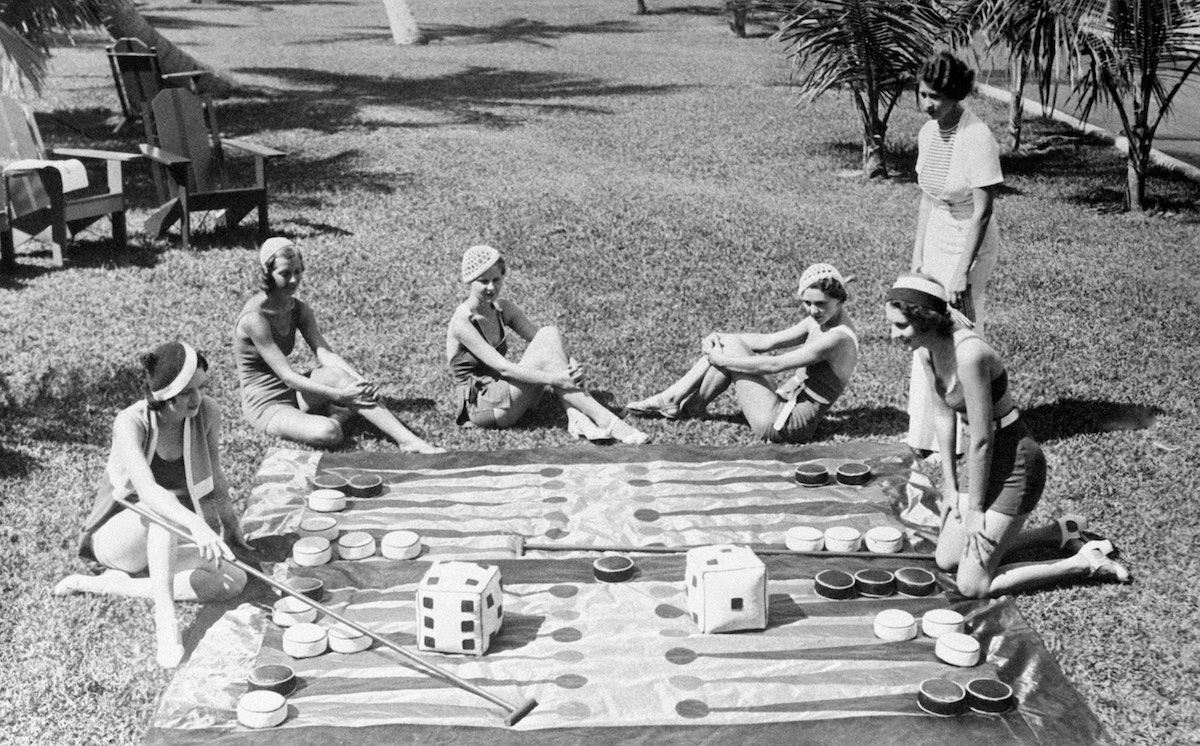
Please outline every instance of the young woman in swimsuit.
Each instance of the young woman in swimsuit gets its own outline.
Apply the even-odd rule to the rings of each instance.
[[[1072,556],[1048,561],[1009,563],[1004,560],[1015,551],[1037,547],[1067,547],[1087,522],[1074,515],[1042,527],[1024,530],[1025,521],[1042,496],[1047,467],[1040,445],[1031,437],[1014,404],[1005,367],[994,349],[974,332],[952,320],[946,288],[932,278],[918,274],[900,277],[887,295],[885,310],[892,337],[913,351],[930,384],[930,398],[935,407],[936,434],[943,454],[956,454],[956,413],[965,419],[968,438],[966,453],[966,490],[962,492],[955,458],[942,458],[943,481],[941,506],[942,522],[936,553],[937,564],[945,571],[956,572],[959,590],[965,596],[979,598],[1021,591],[1067,578],[1096,577],[1125,582],[1130,578],[1127,569],[1108,556],[1113,550],[1108,540],[1086,541]]]
[[[206,359],[189,346],[175,341],[160,346],[142,359],[150,395],[117,414],[108,464],[80,542],[79,555],[106,568],[100,576],[72,575],[60,581],[53,591],[57,596],[80,592],[148,598],[153,599],[158,661],[164,668],[176,667],[184,654],[174,606],[174,601],[224,601],[239,595],[247,579],[240,569],[216,560],[233,557],[229,544],[248,550],[230,500],[228,485],[220,465],[217,439],[221,422],[218,403],[204,393],[208,380]],[[140,503],[163,518],[187,530],[195,544],[180,544],[174,534],[118,504],[116,498]]]
[[[684,416],[702,416],[711,401],[733,384],[741,410],[758,438],[771,442],[803,443],[811,440],[818,425],[848,384],[858,360],[858,339],[846,307],[846,281],[832,264],[813,264],[803,272],[797,293],[808,315],[797,324],[775,333],[711,334],[702,341],[702,356],[683,377],[658,394],[626,406],[631,413],[675,419]],[[771,375],[796,369],[796,374],[778,390]],[[765,353],[786,348],[793,348],[776,355]]]
[[[568,355],[563,337],[555,326],[537,327],[513,301],[500,297],[506,275],[506,263],[495,248],[479,245],[467,249],[462,260],[460,280],[468,286],[468,299],[456,308],[447,330],[447,357],[455,383],[454,404],[458,425],[500,429],[514,425],[548,388],[567,408],[569,431],[593,441],[614,439],[630,445],[647,442],[647,436],[601,405],[584,388],[583,367]],[[519,362],[508,360],[508,335],[511,330],[529,344]]]
[[[333,351],[323,336],[312,309],[296,296],[306,267],[299,249],[288,239],[277,237],[266,240],[260,250],[260,292],[248,300],[235,323],[234,344],[244,416],[256,430],[319,448],[333,448],[342,443],[344,423],[357,413],[407,451],[426,453],[444,452],[415,435],[378,401],[378,387],[358,373],[347,361]],[[320,366],[306,375],[294,369],[288,360],[299,333],[314,353]]]

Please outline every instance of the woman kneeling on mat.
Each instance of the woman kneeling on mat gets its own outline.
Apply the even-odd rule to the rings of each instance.
[[[426,453],[444,452],[415,435],[378,401],[378,389],[331,349],[321,332],[311,307],[296,297],[305,267],[300,251],[289,239],[274,237],[263,243],[259,255],[261,291],[247,301],[235,324],[234,342],[244,418],[258,431],[320,448],[334,448],[343,442],[343,426],[355,414],[360,415],[407,451]],[[318,359],[319,366],[308,375],[296,371],[287,360],[295,345],[298,331]]]
[[[55,595],[83,592],[152,598],[156,625],[157,662],[168,669],[177,666],[184,653],[173,601],[225,601],[241,593],[247,578],[239,568],[216,561],[234,557],[227,543],[249,550],[230,502],[228,485],[218,459],[219,405],[203,392],[208,382],[207,361],[190,346],[176,342],[161,345],[142,359],[151,395],[120,412],[114,420],[112,446],[106,470],[91,513],[84,526],[79,555],[108,569],[98,576],[73,575],[61,580],[54,590]],[[190,533],[194,544],[180,545],[175,535],[122,506],[116,498],[139,503]]]
[[[887,293],[885,311],[893,337],[912,350],[928,381],[935,410],[936,435],[943,454],[956,454],[957,427],[955,413],[963,416],[969,440],[966,451],[967,490],[960,493],[956,459],[944,457],[940,532],[935,560],[943,570],[956,573],[960,593],[975,598],[1002,595],[1073,577],[1095,577],[1127,582],[1128,570],[1108,556],[1114,549],[1108,540],[1086,541],[1072,556],[1048,561],[1003,563],[1010,553],[1035,547],[1066,548],[1072,539],[1079,540],[1087,522],[1075,515],[1042,527],[1024,530],[1025,521],[1042,496],[1047,466],[1040,446],[1030,435],[1009,393],[1007,372],[997,353],[980,336],[953,319],[944,286],[925,275],[905,275]]]
[[[702,341],[702,356],[683,377],[655,396],[628,405],[627,409],[634,414],[675,419],[685,416],[705,416],[707,405],[733,383],[740,408],[757,437],[770,442],[802,443],[811,440],[818,425],[847,385],[858,360],[858,340],[845,304],[848,297],[845,278],[830,264],[813,264],[802,273],[797,293],[808,315],[797,324],[775,333],[711,334]],[[796,374],[778,390],[771,375],[796,368]],[[795,348],[776,355],[763,353],[790,347]]]
[[[549,387],[567,409],[569,432],[593,441],[618,440],[627,444],[644,444],[649,438],[599,403],[583,389],[583,367],[568,355],[562,336],[556,327],[537,327],[514,302],[500,297],[507,266],[497,249],[482,245],[469,248],[462,258],[460,280],[468,286],[468,299],[456,308],[447,330],[447,358],[454,378],[456,422],[461,426],[504,428],[514,425]],[[509,329],[529,343],[519,363],[507,359]]]

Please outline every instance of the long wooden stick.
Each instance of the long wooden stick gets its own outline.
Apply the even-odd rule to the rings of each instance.
[[[684,553],[699,546],[664,547],[660,546],[591,546],[525,542],[522,537],[520,547],[522,555],[525,550],[552,551],[583,551],[606,552],[663,554],[671,554]],[[839,552],[831,551],[804,551],[773,547],[753,548],[755,554],[780,555],[789,555],[834,558],[887,558],[929,561],[934,561],[935,555],[915,552],[880,553],[867,551]]]
[[[254,568],[248,564],[236,558],[230,560],[221,556],[220,560],[232,565],[253,576],[282,592],[305,603],[319,612],[360,632],[419,666],[422,673],[443,679],[506,710],[505,724],[511,726],[520,720],[537,706],[537,701],[531,698],[516,705],[479,687],[441,667],[426,661],[395,643],[375,633],[359,623],[340,614]],[[188,534],[137,503],[132,503],[117,497],[117,502],[184,540],[191,542],[191,538]]]

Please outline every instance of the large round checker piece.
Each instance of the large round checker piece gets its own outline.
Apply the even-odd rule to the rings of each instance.
[[[341,559],[348,560],[359,560],[374,556],[376,549],[376,542],[372,535],[363,531],[353,531],[345,534],[338,541],[338,554]]]
[[[967,695],[965,689],[956,682],[942,678],[932,678],[921,682],[918,692],[918,707],[929,714],[941,717],[951,717],[960,715],[967,710]]]
[[[880,569],[865,569],[857,571],[854,575],[855,586],[859,594],[865,597],[880,598],[891,596],[895,591],[895,578],[892,572]]]
[[[948,632],[938,636],[935,646],[935,654],[940,660],[951,665],[962,667],[971,667],[977,665],[980,659],[981,651],[980,643],[974,638],[964,633]]]
[[[632,560],[628,557],[620,555],[605,555],[593,561],[593,573],[595,578],[603,582],[614,583],[623,582],[631,579],[635,571],[635,566]]]
[[[892,526],[877,526],[869,529],[864,536],[865,543],[868,550],[875,553],[895,553],[902,550],[904,542],[904,535],[899,529]]]
[[[901,609],[885,609],[877,614],[873,623],[873,629],[876,636],[883,640],[897,642],[913,639],[917,634],[917,622],[911,613]]]
[[[294,578],[289,581],[290,587],[293,591],[297,592],[315,601],[320,601],[324,594],[323,586],[323,582],[320,578],[300,576]]]
[[[380,476],[372,474],[364,474],[351,477],[348,484],[350,494],[357,498],[370,498],[378,496],[382,493],[383,480]]]
[[[332,557],[332,546],[329,540],[318,536],[314,536],[299,539],[293,546],[292,552],[293,558],[297,565],[308,567],[322,565],[330,561]]]
[[[293,669],[288,666],[280,664],[268,664],[255,667],[248,678],[248,687],[249,691],[264,690],[272,691],[286,697],[294,691],[297,685],[297,680]]]
[[[284,632],[282,639],[282,649],[288,655],[296,659],[319,656],[328,649],[328,637],[325,629],[314,623],[301,623],[288,628]]]
[[[861,486],[866,484],[870,481],[872,474],[870,467],[864,463],[854,462],[848,462],[839,466],[836,472],[836,477],[838,482],[844,485],[857,486]]]
[[[795,481],[802,486],[810,487],[821,486],[827,484],[829,480],[829,470],[823,465],[816,462],[809,462],[798,465],[795,470]]]
[[[332,542],[336,540],[339,533],[338,522],[335,517],[327,515],[308,516],[301,520],[298,532],[301,537],[319,536]]]
[[[345,509],[346,505],[346,499],[345,494],[338,490],[326,489],[320,489],[312,491],[308,498],[308,506],[311,510],[322,513],[337,512]]]
[[[836,600],[844,600],[856,596],[854,577],[845,571],[834,569],[820,571],[814,578],[814,589],[817,594],[825,598]]]
[[[860,531],[850,526],[833,526],[826,529],[824,533],[825,550],[832,552],[856,552],[861,550],[862,536]]]
[[[287,702],[284,696],[276,692],[263,689],[251,691],[244,694],[238,699],[237,708],[237,718],[239,723],[248,728],[259,729],[275,727],[283,723],[287,716]]]
[[[338,474],[330,472],[323,472],[314,476],[310,479],[310,483],[313,489],[331,489],[343,492],[347,491],[348,485],[347,480],[342,476]]]
[[[805,552],[820,552],[824,546],[824,534],[820,529],[810,526],[795,526],[788,529],[785,535],[785,545],[790,551]]]
[[[934,594],[938,587],[935,575],[924,568],[906,567],[895,570],[896,588],[899,593],[909,596],[922,597]]]
[[[971,681],[966,685],[967,703],[972,711],[983,714],[1002,714],[1011,709],[1016,704],[1012,688],[1007,684],[995,679],[980,678]]]
[[[400,560],[412,559],[420,555],[422,548],[420,536],[414,532],[406,530],[396,530],[387,533],[381,538],[380,549],[383,556],[389,559]]]

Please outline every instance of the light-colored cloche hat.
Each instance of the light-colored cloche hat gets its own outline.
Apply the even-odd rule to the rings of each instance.
[[[845,278],[833,265],[826,263],[815,263],[805,269],[799,281],[797,294],[800,294],[823,279],[833,279],[845,287],[853,277]]]
[[[288,247],[294,247],[295,243],[288,238],[276,236],[268,239],[261,245],[259,253],[259,261],[261,266],[266,267],[273,257],[281,250]]]
[[[500,252],[491,246],[483,245],[476,245],[467,249],[462,258],[460,277],[462,282],[469,283],[476,279],[499,261],[501,257]]]

